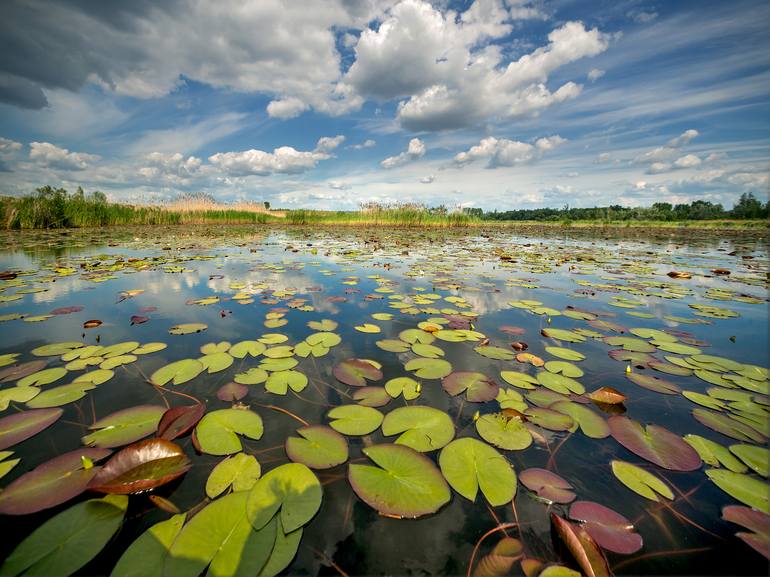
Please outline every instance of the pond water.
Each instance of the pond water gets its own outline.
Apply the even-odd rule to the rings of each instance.
[[[169,507],[210,516],[211,531],[187,536],[186,547],[203,551],[239,518],[254,539],[253,517],[225,489],[212,503],[229,499],[218,515],[207,503],[206,486],[213,467],[239,448],[259,461],[262,475],[290,462],[284,443],[306,422],[324,437],[293,457],[314,467],[336,450],[346,462],[313,471],[323,492],[316,514],[315,483],[289,505],[293,482],[289,473],[264,490],[285,500],[279,516],[285,525],[293,509],[303,529],[276,545],[274,524],[268,545],[229,546],[236,567],[213,563],[208,574],[247,574],[345,575],[536,574],[554,563],[581,569],[554,529],[551,512],[582,527],[568,500],[596,502],[629,520],[589,527],[615,574],[742,575],[767,574],[767,516],[759,512],[752,528],[765,534],[741,539],[752,529],[722,518],[724,507],[743,520],[749,506],[767,512],[768,362],[768,256],[766,239],[754,234],[551,231],[474,230],[466,232],[374,229],[203,227],[3,233],[0,240],[0,420],[28,411],[63,411],[48,428],[10,441],[8,421],[0,421],[0,444],[5,450],[1,498],[3,572],[109,574],[128,547],[151,526],[170,518]],[[167,406],[194,406],[196,398],[209,414],[236,406],[260,415],[262,427],[244,426],[232,449],[231,421],[199,423],[194,437],[187,433],[173,439],[192,463],[186,473],[153,490],[130,495],[125,517],[109,529],[97,548],[94,536],[63,539],[78,526],[56,528],[64,547],[27,537],[51,518],[103,493],[85,489],[97,468],[110,460],[106,450],[77,459],[44,483],[30,471],[61,454],[82,449],[91,424],[122,410],[149,404],[157,407],[116,426],[124,436],[86,438],[116,454],[122,446],[156,434],[156,423]],[[524,547],[509,565],[486,557],[505,534],[491,531],[499,524]],[[336,420],[326,415],[337,406],[359,404],[361,392],[362,384],[385,421],[369,410]],[[546,468],[566,481],[566,491],[536,495],[538,477],[521,473]],[[622,404],[595,403],[587,395],[607,386],[626,397]],[[459,444],[450,463],[449,439],[477,438],[475,466]],[[397,441],[410,449],[366,456],[361,449]],[[252,500],[257,487],[244,459],[239,482]],[[244,397],[224,402],[221,387],[236,380],[256,383],[227,389]],[[174,361],[204,358],[175,372],[155,372]],[[633,543],[624,554],[608,550],[621,534]],[[478,478],[481,485],[474,502],[463,496]],[[653,493],[644,474],[651,473],[663,487]],[[510,470],[501,454],[519,477],[513,502]],[[167,344],[159,351],[136,349],[149,343]],[[657,425],[634,435],[635,423]],[[638,465],[624,476],[619,461]],[[432,407],[434,412],[404,411],[403,407]],[[38,554],[23,551],[25,538]],[[161,476],[145,467],[144,477]]]

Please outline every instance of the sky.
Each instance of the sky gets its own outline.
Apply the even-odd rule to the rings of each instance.
[[[731,207],[742,193],[752,192],[765,201],[770,185],[770,8],[767,1],[710,1],[438,0],[216,0],[4,0],[0,5],[0,194],[23,195],[44,184],[104,191],[111,200],[135,203],[162,203],[186,193],[206,192],[222,202],[267,201],[275,208],[355,209],[364,202],[407,203],[504,210],[535,207],[648,206],[656,202],[681,203],[701,199]]]

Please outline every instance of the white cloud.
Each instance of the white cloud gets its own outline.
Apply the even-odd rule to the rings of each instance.
[[[30,159],[40,166],[68,170],[85,170],[88,166],[101,158],[96,155],[84,153],[72,152],[66,149],[47,142],[31,142],[29,155]]]
[[[662,172],[671,168],[671,164],[679,154],[682,147],[688,144],[700,134],[696,129],[689,129],[678,136],[668,141],[666,145],[655,148],[644,153],[636,158],[634,162],[641,163],[651,163],[650,170],[653,172]],[[682,162],[692,162],[692,158]],[[686,167],[678,164],[677,167],[681,168]]]
[[[333,150],[340,146],[344,142],[346,138],[344,135],[338,135],[333,137],[321,137],[318,141],[316,147],[316,151],[325,153]]]
[[[208,158],[209,162],[220,171],[230,176],[265,175],[278,173],[287,174],[292,174],[304,172],[315,167],[319,161],[330,158],[329,154],[319,151],[299,151],[288,145],[274,149],[272,153],[254,149],[238,152],[216,153]]]
[[[8,155],[13,154],[21,149],[23,146],[21,143],[8,139],[0,137],[0,155]]]
[[[434,175],[430,175],[420,178],[419,182],[423,184],[429,184],[434,183],[435,179]]]
[[[610,162],[612,159],[611,153],[600,153],[596,158],[594,162],[598,164]]]
[[[407,150],[396,156],[388,157],[381,162],[381,166],[387,169],[402,165],[415,160],[425,155],[426,149],[425,144],[418,138],[412,138],[409,143]]]
[[[587,75],[588,80],[592,82],[594,82],[600,78],[605,75],[605,71],[601,69],[596,68],[592,68]]]
[[[670,140],[667,144],[667,146],[676,148],[681,147],[688,144],[695,138],[699,136],[699,132],[694,129],[689,129],[684,132],[678,136]]]
[[[163,180],[166,184],[183,185],[188,185],[192,183],[192,179],[196,177],[201,167],[202,163],[201,159],[193,156],[184,157],[181,153],[168,153],[154,152],[145,156],[144,161],[145,166],[140,167],[138,170],[140,176],[150,181],[154,181]]]
[[[376,141],[372,139],[367,139],[362,143],[351,145],[348,148],[352,149],[357,150],[374,147],[376,145]]]
[[[492,137],[482,139],[478,145],[472,147],[467,151],[458,153],[454,158],[454,163],[458,165],[464,165],[480,159],[488,160],[487,167],[492,168],[504,166],[513,166],[530,163],[540,158],[543,154],[552,150],[567,141],[561,137],[556,135],[537,139],[534,145],[528,143],[506,139],[499,139]]]
[[[700,165],[703,161],[696,155],[692,154],[688,154],[679,158],[674,162],[674,166],[678,168],[692,168]]]
[[[299,98],[290,97],[279,100],[270,101],[266,109],[269,116],[282,119],[288,119],[296,117],[309,108],[309,106]]]

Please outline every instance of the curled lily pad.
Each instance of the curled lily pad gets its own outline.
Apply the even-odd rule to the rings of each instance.
[[[249,492],[246,507],[246,514],[251,525],[258,530],[267,525],[278,511],[285,531],[291,532],[308,523],[315,515],[320,507],[322,499],[322,490],[321,485],[314,473],[302,463],[289,463],[271,470],[260,479]]]
[[[442,386],[449,395],[456,396],[465,392],[467,400],[471,402],[484,402],[492,400],[496,398],[499,391],[499,386],[491,379],[482,373],[469,371],[456,371],[451,373],[442,379]]]
[[[627,487],[638,494],[648,499],[655,501],[659,501],[658,494],[670,500],[674,498],[673,492],[665,483],[656,476],[636,465],[626,462],[618,460],[612,460],[611,467],[614,475]]]
[[[371,407],[360,405],[341,405],[330,410],[327,416],[332,419],[330,426],[337,431],[346,435],[366,435],[378,429],[383,420],[383,414],[379,411]]]
[[[529,468],[519,473],[519,481],[541,498],[549,502],[566,504],[572,502],[576,497],[575,493],[571,491],[572,487],[570,483],[558,475],[545,469],[537,468]]]
[[[753,510],[747,507],[732,505],[722,508],[722,519],[739,525],[750,530],[752,532],[738,532],[736,535],[755,550],[764,556],[765,558],[770,559],[770,517],[768,514]]]
[[[344,463],[348,458],[348,444],[344,437],[334,430],[326,426],[316,425],[301,428],[297,430],[298,437],[291,436],[287,438],[285,445],[287,455],[292,461],[301,463],[313,469],[328,469]]]
[[[261,476],[261,467],[254,455],[247,455],[241,452],[227,458],[218,463],[210,473],[206,483],[205,490],[208,497],[214,499],[225,491],[231,485],[234,491],[249,491]]]
[[[530,432],[524,424],[521,418],[508,416],[503,413],[482,415],[476,422],[476,428],[479,435],[487,442],[497,447],[508,450],[521,450],[527,448],[532,442],[532,436]]]
[[[350,464],[348,471],[348,479],[355,493],[365,502],[380,513],[401,518],[414,518],[433,513],[449,502],[451,495],[448,485],[432,461],[420,453],[404,445],[384,444],[362,448],[363,453],[377,465]]]
[[[171,382],[176,385],[182,384],[193,379],[205,370],[205,366],[198,360],[194,359],[183,359],[166,365],[153,372],[149,381],[158,386],[163,386]]]
[[[608,577],[611,573],[607,561],[596,542],[584,527],[576,525],[559,517],[554,513],[550,513],[550,519],[557,533],[579,565],[583,573],[589,577]]]
[[[503,505],[511,501],[515,495],[517,482],[514,469],[500,453],[488,445],[472,438],[455,439],[443,448],[439,456],[439,464],[442,473],[454,490],[470,501],[475,501],[479,488],[492,506]]]
[[[199,403],[191,406],[174,407],[167,410],[163,415],[158,424],[157,431],[159,437],[170,441],[187,433],[192,430],[202,417],[205,412],[205,405]]]
[[[394,443],[408,446],[420,452],[426,452],[442,448],[453,439],[455,434],[454,425],[448,414],[432,407],[424,406],[408,406],[395,409],[386,415],[382,423],[382,430],[384,435],[389,436],[400,434]]]
[[[380,380],[383,376],[381,370],[368,361],[361,359],[349,359],[339,363],[334,367],[333,372],[334,376],[342,383],[352,386],[365,386],[367,380]]]
[[[747,474],[742,474],[723,469],[706,469],[706,474],[716,485],[726,493],[741,502],[757,510],[770,514],[770,497],[768,494],[766,483],[755,477]]]
[[[193,465],[179,446],[165,439],[155,438],[130,445],[117,452],[97,473],[90,481],[89,486],[91,490],[104,493],[125,494],[138,493],[153,489],[174,480],[188,471]]]
[[[138,440],[156,431],[159,421],[166,410],[163,406],[151,405],[141,405],[115,412],[106,417],[98,420],[89,427],[93,432],[83,437],[82,441],[85,445],[106,448],[118,447]]]
[[[601,387],[595,391],[591,392],[588,396],[593,402],[611,405],[621,404],[626,401],[627,398],[625,394],[611,387]]]
[[[658,425],[651,424],[645,427],[628,417],[616,415],[608,419],[611,434],[618,442],[629,450],[643,458],[667,469],[679,471],[690,471],[699,468],[702,463],[698,453],[679,436]]]
[[[413,371],[416,376],[427,379],[439,379],[445,377],[451,373],[452,367],[448,361],[441,359],[419,358],[407,362],[404,368],[408,371]]]
[[[0,418],[0,451],[23,441],[35,435],[45,429],[59,419],[64,410],[57,408],[49,408],[24,411],[19,413]]]
[[[243,409],[223,409],[206,413],[195,428],[195,438],[202,452],[213,455],[226,455],[242,451],[242,446],[238,435],[242,435],[248,438],[256,440],[260,439],[263,433],[263,422],[259,415],[249,410]]]
[[[0,514],[15,515],[25,515],[56,506],[67,501],[85,491],[90,481],[99,472],[99,467],[84,468],[83,459],[94,461],[101,459],[110,454],[110,450],[94,448],[82,448],[58,456],[42,464],[18,478],[0,492]]]
[[[129,499],[123,495],[109,495],[101,499],[93,499],[76,504],[53,517],[37,528],[13,550],[0,567],[0,574],[10,576],[25,575],[70,575],[76,572],[98,554],[112,538],[122,524]]]
[[[576,501],[570,506],[569,517],[574,520],[581,522],[586,530],[601,547],[612,552],[623,554],[630,554],[640,550],[643,544],[642,537],[635,531],[631,522],[617,512],[598,503],[586,501]]]

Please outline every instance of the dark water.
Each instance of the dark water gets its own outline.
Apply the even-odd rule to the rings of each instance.
[[[0,314],[43,315],[60,306],[84,306],[82,311],[30,323],[21,318],[0,323],[0,354],[21,353],[19,362],[35,359],[29,351],[42,344],[78,340],[105,345],[127,341],[168,343],[169,347],[116,370],[114,378],[64,408],[60,422],[13,448],[23,461],[0,481],[2,486],[56,455],[79,448],[88,424],[116,410],[163,400],[141,377],[174,360],[200,357],[199,347],[210,342],[252,340],[266,333],[282,333],[295,345],[314,331],[305,323],[325,318],[337,321],[342,342],[323,357],[301,359],[297,368],[312,379],[300,395],[276,396],[255,384],[242,402],[279,405],[311,423],[326,424],[331,406],[353,402],[345,396],[354,390],[335,381],[331,367],[347,358],[374,359],[382,364],[383,380],[408,375],[402,364],[415,355],[384,352],[374,344],[437,314],[404,314],[389,306],[390,296],[426,293],[463,297],[468,309],[442,299],[436,307],[477,313],[473,326],[495,345],[507,348],[514,339],[528,342],[529,352],[552,361],[544,347],[555,343],[541,335],[541,328],[591,328],[585,320],[537,314],[508,304],[526,298],[563,312],[573,306],[625,328],[642,327],[686,331],[704,353],[763,367],[768,367],[767,241],[756,234],[721,236],[715,233],[634,233],[546,232],[527,235],[504,231],[453,233],[380,230],[224,229],[202,227],[198,229],[137,229],[1,235],[0,270],[29,271],[13,281],[0,281],[1,296],[28,288],[45,289],[0,305]],[[599,502],[630,518],[645,541],[643,549],[631,555],[607,554],[616,574],[741,575],[767,574],[767,560],[733,535],[742,528],[720,519],[722,506],[739,503],[707,479],[703,471],[678,472],[649,468],[675,488],[676,499],[665,507],[631,492],[613,476],[608,463],[615,458],[643,465],[644,461],[610,438],[596,440],[580,433],[541,431],[542,438],[523,451],[502,451],[518,473],[530,467],[548,467],[569,481],[580,499]],[[346,479],[347,465],[316,473],[323,484],[322,508],[306,529],[297,556],[285,572],[298,575],[354,574],[465,575],[475,542],[498,523],[516,521],[511,505],[490,509],[480,495],[474,504],[454,493],[450,503],[434,515],[415,520],[384,518],[354,495]],[[690,413],[699,406],[680,395],[663,395],[635,385],[625,377],[627,364],[608,357],[609,345],[592,338],[567,347],[583,353],[581,382],[588,392],[607,385],[627,394],[626,415],[643,423],[656,423],[680,435],[695,433],[726,446],[738,442],[698,423]],[[526,556],[576,566],[553,541],[548,513],[566,513],[568,506],[543,504],[520,484],[514,501],[521,531],[508,530],[525,544]],[[150,525],[169,517],[142,495],[131,497],[127,518],[117,537],[81,574],[108,573],[125,548]],[[497,402],[469,403],[447,395],[437,380],[423,380],[421,397],[407,404],[430,405],[448,413],[456,423],[456,437],[477,436],[472,415],[499,411]],[[282,443],[300,424],[282,413],[254,406],[265,422],[265,435],[258,441],[243,439],[244,451],[257,455],[263,472],[288,461]],[[185,478],[156,490],[184,511],[200,504],[208,472],[223,458],[196,454],[189,437],[178,440],[195,464]],[[500,383],[499,370],[537,371],[532,365],[483,358],[472,349],[479,343],[437,341],[455,370],[480,370]],[[219,387],[259,361],[247,357],[223,371],[171,388],[202,399],[210,410],[230,407],[214,395]],[[21,518],[4,517],[0,557],[5,557],[31,530],[87,494],[58,507]],[[288,308],[284,327],[265,328],[265,314],[295,299],[305,299],[312,312]],[[635,370],[667,379],[684,389],[704,393],[712,386],[696,377],[661,374],[648,368]],[[348,437],[352,460],[361,459],[361,446],[394,441],[377,431],[366,437]],[[698,317],[691,304],[717,306],[738,314],[730,318]],[[209,325],[203,333],[178,336],[167,334],[170,326],[193,322]],[[382,333],[366,335],[353,328],[366,322],[380,326]],[[253,293],[253,302],[244,305],[230,298],[242,291]],[[632,309],[612,306],[617,296],[639,302]],[[692,272],[692,279],[674,280],[665,275],[671,270]],[[502,326],[520,327],[525,333],[514,337],[498,330]],[[220,301],[204,306],[187,302],[211,295]],[[128,319],[137,314],[151,317],[147,323],[131,326]],[[392,312],[394,320],[373,321],[372,313]],[[400,396],[381,409],[384,413],[406,403]],[[99,328],[83,330],[84,321],[101,319]],[[485,555],[497,539],[492,536],[479,549]],[[76,273],[59,277],[56,268],[76,268]],[[121,291],[145,291],[119,302]],[[172,406],[189,402],[165,393]],[[25,407],[16,402],[1,417]],[[713,275],[712,269],[729,269],[730,275]],[[629,312],[651,313],[653,318],[634,317]],[[156,312],[140,313],[141,307],[157,307]],[[688,357],[659,351],[654,356]],[[64,365],[55,356],[48,366]],[[43,389],[68,382],[67,377]]]

